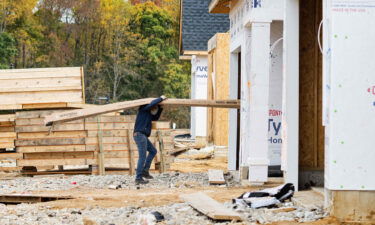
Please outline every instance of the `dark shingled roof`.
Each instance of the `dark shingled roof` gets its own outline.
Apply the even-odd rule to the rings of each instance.
[[[182,51],[207,51],[207,43],[209,39],[217,33],[221,33],[229,31],[229,19],[228,14],[209,14],[208,6],[211,0],[181,0],[182,6]]]

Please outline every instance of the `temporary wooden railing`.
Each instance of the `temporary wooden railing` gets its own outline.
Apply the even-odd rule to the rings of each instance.
[[[144,99],[134,100],[98,106],[89,107],[89,108],[68,111],[59,113],[55,113],[46,117],[45,120],[45,125],[49,126],[56,122],[65,122],[79,119],[121,110],[133,108],[143,105],[148,104],[155,99],[151,98],[146,98]],[[240,108],[240,104],[239,100],[212,100],[190,99],[167,99],[160,103],[160,105],[181,106],[209,107],[224,108]]]

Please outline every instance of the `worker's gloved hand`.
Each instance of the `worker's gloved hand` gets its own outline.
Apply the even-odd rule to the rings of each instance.
[[[167,97],[163,95],[159,97],[163,100],[167,99]]]

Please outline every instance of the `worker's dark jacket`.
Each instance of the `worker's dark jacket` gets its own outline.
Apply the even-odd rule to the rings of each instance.
[[[152,108],[162,101],[162,98],[158,98],[154,100],[149,104],[140,106],[137,115],[134,130],[134,132],[138,132],[142,133],[148,137],[149,137],[151,133],[152,121],[154,121],[158,120],[163,110],[160,106],[158,106],[158,110],[156,115],[152,115],[151,112],[151,108]]]

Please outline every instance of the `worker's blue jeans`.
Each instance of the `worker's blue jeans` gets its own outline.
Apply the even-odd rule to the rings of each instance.
[[[139,156],[136,173],[136,179],[141,179],[144,172],[148,172],[150,168],[152,161],[158,151],[156,149],[149,140],[147,136],[141,133],[135,131],[134,135],[134,139],[137,145],[138,149]],[[147,151],[148,153],[147,157],[146,158]]]

